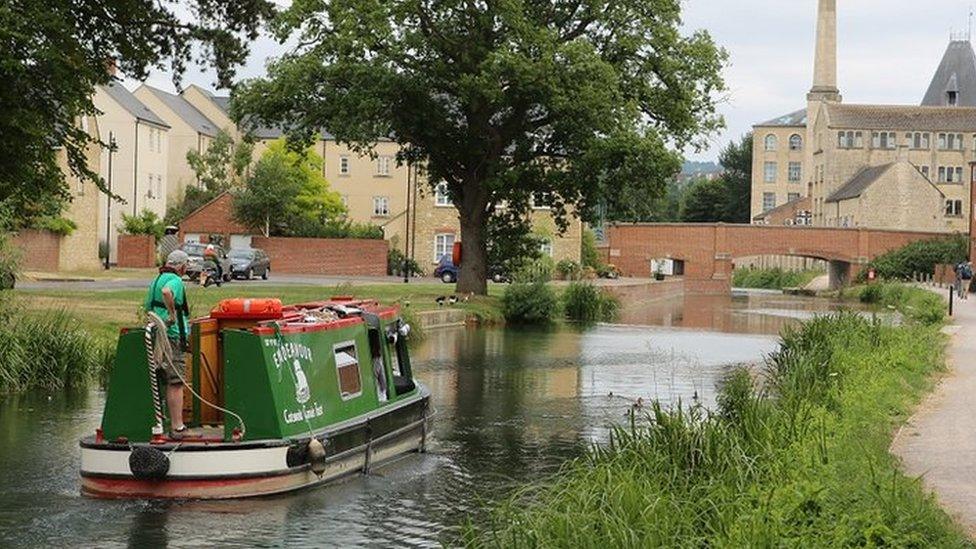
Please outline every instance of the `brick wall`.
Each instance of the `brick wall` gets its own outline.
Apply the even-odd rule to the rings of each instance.
[[[155,238],[151,235],[120,235],[118,238],[117,263],[118,267],[129,268],[151,268],[156,266],[156,247]]]
[[[389,243],[383,240],[264,237],[255,236],[252,240],[252,247],[264,250],[271,258],[272,272],[300,274],[375,276],[385,276],[386,272]]]
[[[214,234],[224,235],[224,245],[229,246],[230,234],[253,234],[248,228],[235,221],[232,216],[233,206],[233,198],[231,194],[225,192],[187,216],[179,224],[179,238],[182,243],[185,233],[197,233],[205,235]]]
[[[48,231],[30,230],[21,230],[13,239],[13,243],[21,252],[21,269],[31,271],[55,272],[59,270],[60,262],[60,249],[61,237]]]

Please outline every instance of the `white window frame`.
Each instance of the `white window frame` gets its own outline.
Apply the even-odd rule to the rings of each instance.
[[[376,175],[385,177],[390,175],[390,166],[392,157],[383,155],[377,157],[376,171]]]
[[[545,255],[549,257],[553,257],[554,253],[553,244],[552,239],[548,238],[544,238],[540,240],[539,248],[540,252]]]
[[[435,206],[440,207],[448,207],[453,206],[453,203],[448,192],[448,184],[445,182],[440,182],[435,187],[434,198]]]
[[[963,217],[963,210],[962,212],[963,205],[962,200],[956,199],[947,199],[945,202],[945,217]]]
[[[350,175],[350,157],[347,155],[343,155],[339,157],[339,175]]]
[[[793,201],[798,200],[802,197],[801,193],[797,192],[789,192],[787,196],[787,201],[788,203]]]
[[[789,139],[789,150],[794,151],[798,151],[802,150],[803,146],[803,138],[798,134],[792,134]]]
[[[770,211],[776,207],[776,192],[764,192],[762,196],[762,209],[764,213]],[[767,207],[767,199],[771,198],[771,205]]]
[[[385,196],[373,196],[373,217],[388,217],[390,214],[390,204],[389,197]]]
[[[453,247],[456,240],[456,234],[452,232],[453,233],[436,233],[434,236],[434,247],[433,251],[434,259],[434,263],[439,263],[444,255],[453,254]]]
[[[802,177],[802,163],[794,161],[790,161],[788,165],[788,182],[797,183],[801,181]]]
[[[765,183],[776,183],[776,178],[778,167],[777,162],[771,161],[766,161],[763,166],[764,180]]]
[[[767,134],[764,139],[764,150],[768,152],[776,151],[778,146],[778,139],[775,134]]]

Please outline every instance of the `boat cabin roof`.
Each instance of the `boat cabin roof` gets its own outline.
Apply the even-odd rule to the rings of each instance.
[[[373,314],[384,320],[392,320],[399,314],[399,306],[380,305],[376,300],[360,300],[350,297],[339,296],[326,300],[282,306],[280,300],[272,298],[240,298],[223,300],[206,316],[190,321],[194,323],[204,322],[215,319],[236,328],[248,328],[257,335],[274,335],[276,331],[284,334],[312,332],[344,328],[364,323],[363,313]],[[246,325],[239,325],[242,320]]]

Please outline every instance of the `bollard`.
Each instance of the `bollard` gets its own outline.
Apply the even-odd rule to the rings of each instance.
[[[954,293],[954,289],[951,285],[949,288],[948,316],[953,316]]]

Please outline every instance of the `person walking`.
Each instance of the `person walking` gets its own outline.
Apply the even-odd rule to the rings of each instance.
[[[189,309],[182,277],[186,272],[189,256],[181,250],[175,250],[168,255],[165,265],[159,269],[159,274],[150,286],[144,301],[144,310],[157,314],[167,324],[167,339],[171,348],[172,362],[161,364],[166,378],[166,401],[170,417],[172,438],[180,438],[185,434],[187,429],[183,421],[183,397],[185,373],[185,355],[189,330]]]
[[[964,300],[968,299],[968,294],[970,293],[970,289],[973,277],[973,266],[971,262],[967,261],[961,264],[958,275],[960,282],[959,297]]]

